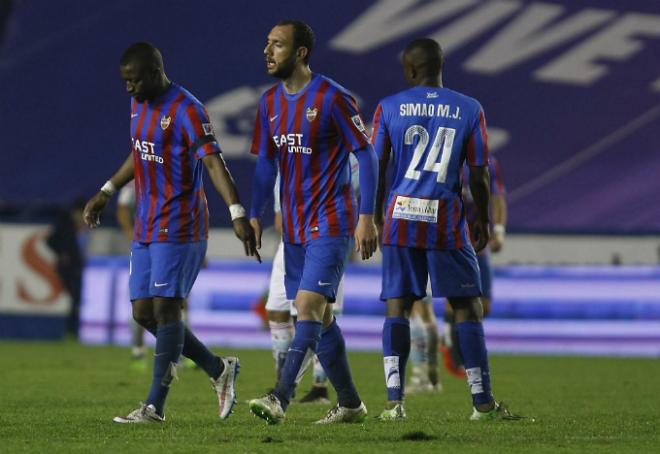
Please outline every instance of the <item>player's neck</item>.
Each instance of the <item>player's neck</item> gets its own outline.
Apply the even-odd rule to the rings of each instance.
[[[289,94],[294,94],[299,92],[305,88],[308,85],[312,78],[312,73],[310,68],[306,65],[302,66],[297,66],[289,78],[283,80],[283,84],[285,91]]]
[[[417,86],[430,87],[442,88],[443,87],[442,78],[425,78],[421,80],[420,80]]]

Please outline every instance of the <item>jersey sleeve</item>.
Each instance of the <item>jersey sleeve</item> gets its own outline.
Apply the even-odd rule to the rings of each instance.
[[[266,104],[266,99],[264,95],[259,104],[255,124],[251,149],[251,153],[255,155],[262,156],[272,159],[277,155],[277,148],[271,136],[268,118],[268,110]]]
[[[491,194],[496,195],[502,195],[506,194],[506,188],[502,177],[501,168],[498,162],[492,155],[489,159],[490,182]]]
[[[366,147],[369,143],[369,139],[362,119],[355,101],[350,95],[342,91],[338,91],[332,106],[332,118],[338,130],[339,135],[343,139],[345,147],[350,151],[354,151]]]
[[[468,139],[467,150],[467,162],[469,166],[487,166],[489,161],[488,158],[488,153],[487,134],[485,116],[483,109],[478,105],[478,109],[473,120],[470,135]]]
[[[383,115],[382,103],[379,103],[376,109],[373,120],[373,130],[371,138],[371,142],[377,155],[379,160],[387,162],[389,159],[391,151],[391,141]]]
[[[280,184],[281,178],[279,170],[278,170],[273,190],[274,202],[273,209],[275,213],[281,212],[280,191]]]
[[[214,134],[213,128],[206,110],[203,105],[196,103],[192,103],[186,107],[182,125],[184,138],[190,149],[195,155],[197,159],[213,154],[221,153],[219,145]]]

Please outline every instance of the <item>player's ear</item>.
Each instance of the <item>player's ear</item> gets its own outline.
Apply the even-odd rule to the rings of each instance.
[[[302,46],[297,49],[297,57],[301,59],[302,60],[304,60],[308,54],[308,50],[306,47]]]

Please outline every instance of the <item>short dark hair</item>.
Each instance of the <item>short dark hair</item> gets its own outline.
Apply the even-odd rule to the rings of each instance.
[[[130,45],[124,52],[120,60],[120,65],[126,65],[133,62],[139,62],[145,65],[150,66],[153,68],[163,69],[163,60],[160,51],[152,44],[148,42],[138,42]]]
[[[308,51],[304,61],[305,63],[309,63],[310,58],[316,42],[315,34],[312,28],[304,22],[299,20],[291,20],[287,19],[279,22],[276,26],[284,26],[291,25],[294,30],[294,45],[296,48],[301,47],[306,47]]]
[[[404,53],[407,54],[411,52],[419,52],[421,55],[421,60],[417,63],[421,66],[425,67],[426,71],[429,76],[436,77],[440,75],[444,66],[444,54],[442,49],[438,42],[429,38],[417,38],[410,42],[406,47]]]

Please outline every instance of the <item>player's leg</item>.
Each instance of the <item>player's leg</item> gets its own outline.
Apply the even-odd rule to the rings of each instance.
[[[411,352],[410,359],[413,367],[411,378],[407,381],[406,390],[408,394],[441,390],[441,386],[439,382],[437,369],[438,359],[438,332],[437,323],[433,309],[433,298],[428,294],[425,298],[415,301],[410,321],[411,337]]]
[[[328,389],[328,377],[322,364],[317,355],[312,358],[313,372],[313,379],[312,386],[309,392],[300,399],[299,403],[330,404]],[[337,290],[336,300],[331,306],[333,315],[336,317],[342,314],[343,310],[344,296],[344,278],[342,277]]]
[[[285,362],[288,350],[294,335],[294,327],[293,320],[291,316],[291,301],[287,298],[284,283],[284,244],[281,242],[274,257],[270,280],[268,296],[266,307],[268,315],[273,357],[275,362],[275,366],[277,381],[279,381],[281,370]]]
[[[492,283],[493,273],[490,256],[490,252],[487,250],[477,255],[480,272],[482,289],[482,293],[481,300],[483,308],[483,314],[484,318],[488,317],[491,312],[492,290]]]
[[[434,296],[446,296],[452,307],[459,336],[459,343],[467,375],[467,380],[471,391],[474,410],[471,419],[493,419],[497,417],[504,419],[521,419],[496,403],[492,393],[488,358],[483,327],[483,310],[479,296],[481,292],[481,284],[476,255],[472,247],[469,245],[461,249],[445,251],[429,251],[429,266]]]
[[[387,301],[387,315],[384,322],[382,342],[383,346],[385,379],[388,397],[388,404],[379,417],[382,420],[398,420],[406,418],[403,404],[405,393],[405,375],[407,362],[410,352],[410,332],[409,317],[413,302],[426,296],[427,272],[426,258],[421,250],[396,246],[386,245],[382,247],[383,254],[381,299]]]

